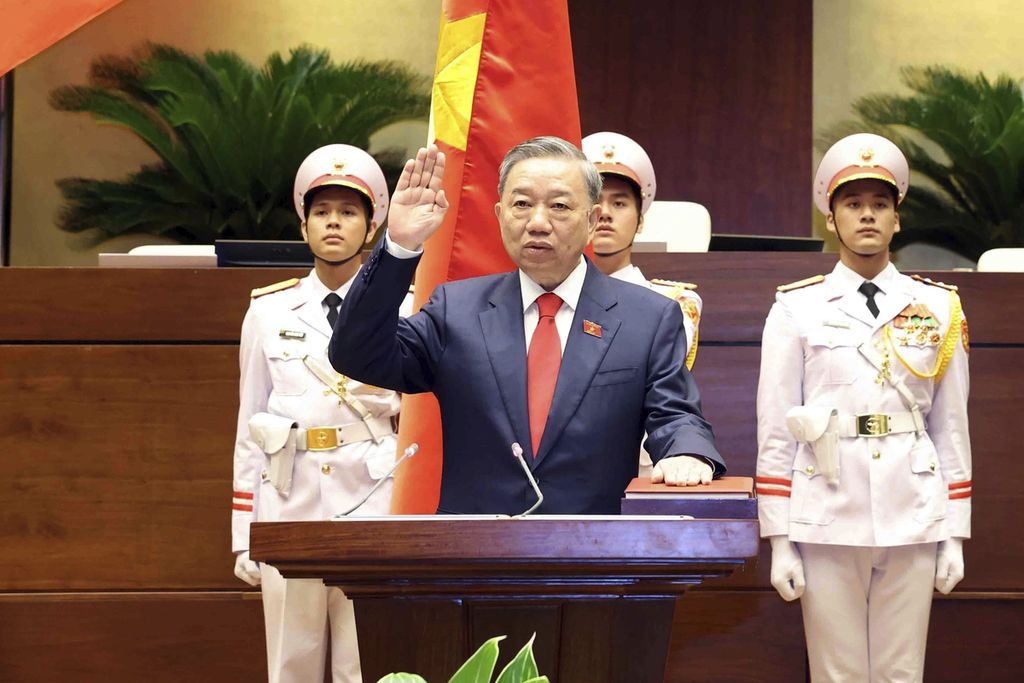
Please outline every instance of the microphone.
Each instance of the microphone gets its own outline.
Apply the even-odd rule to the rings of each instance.
[[[359,509],[391,476],[394,472],[406,459],[410,458],[417,452],[419,447],[416,442],[406,448],[402,456],[396,461],[387,474],[380,478],[360,501],[348,509],[333,516],[335,520],[349,515]]]
[[[524,459],[523,454],[523,449],[517,441],[511,444],[512,454],[517,459],[537,497],[537,501],[529,508],[515,517],[524,517],[532,513],[543,503],[544,497],[536,481]]]

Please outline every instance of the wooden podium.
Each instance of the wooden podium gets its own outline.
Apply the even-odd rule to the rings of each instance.
[[[523,518],[436,516],[399,516],[387,518],[350,518],[342,521],[257,523],[252,526],[250,550],[252,559],[272,564],[287,578],[322,578],[326,584],[339,586],[355,603],[363,677],[369,683],[392,671],[416,672],[430,681],[445,681],[481,642],[496,635],[507,635],[499,667],[536,632],[535,653],[541,673],[560,683],[655,683],[663,680],[676,598],[706,579],[731,575],[758,554],[757,519],[683,519],[665,516],[543,516]]]

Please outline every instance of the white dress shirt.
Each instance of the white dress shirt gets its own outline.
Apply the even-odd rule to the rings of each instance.
[[[879,289],[874,298],[876,305],[880,310],[884,310],[887,295],[893,292],[895,279],[899,274],[894,265],[890,261],[881,272],[869,281],[876,285]],[[865,301],[865,308],[867,299],[864,295],[858,292],[858,288],[867,280],[839,261],[833,271],[833,276],[839,281],[838,285],[844,295],[851,292],[856,293]]]
[[[586,275],[586,261],[581,255],[579,262],[562,283],[551,291],[564,301],[555,316],[555,322],[560,340],[561,350],[563,354]],[[539,320],[539,311],[535,301],[546,291],[519,269],[523,309],[526,348],[528,349]],[[394,257],[402,259],[413,258],[422,254],[422,250],[409,250],[393,242],[386,231],[384,238],[386,251]]]

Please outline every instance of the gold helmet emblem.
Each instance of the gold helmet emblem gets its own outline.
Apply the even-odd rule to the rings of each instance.
[[[333,162],[333,171],[332,175],[341,175],[345,165],[344,161],[336,158]]]
[[[615,156],[615,146],[612,144],[605,144],[602,149],[602,153],[605,159],[609,161],[613,160]]]
[[[874,154],[874,150],[870,148],[865,148],[860,151],[860,157],[863,162],[868,163],[872,161]]]

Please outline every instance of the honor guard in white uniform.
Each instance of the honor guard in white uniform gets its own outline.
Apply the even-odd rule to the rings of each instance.
[[[361,679],[352,603],[336,588],[326,588],[320,580],[283,579],[274,567],[249,560],[249,528],[252,521],[327,520],[359,503],[394,465],[397,445],[393,421],[399,410],[399,396],[394,392],[356,382],[336,373],[325,357],[335,318],[360,266],[359,255],[386,216],[389,199],[384,175],[372,157],[354,146],[334,144],[316,150],[302,162],[295,179],[294,205],[300,218],[302,234],[315,257],[315,267],[308,275],[255,290],[242,327],[240,349],[240,402],[234,456],[232,536],[236,575],[251,585],[262,585],[269,677],[272,683],[305,683],[324,680],[329,637],[332,679],[336,683],[358,683]],[[391,482],[387,481],[353,514],[388,514]]]
[[[963,576],[962,540],[970,537],[971,457],[967,415],[969,346],[967,324],[955,287],[899,273],[889,260],[889,244],[900,227],[897,209],[908,189],[909,169],[904,155],[891,141],[873,134],[857,134],[839,140],[823,157],[814,184],[815,203],[840,241],[840,261],[832,272],[780,287],[765,325],[757,402],[759,447],[756,483],[761,532],[772,544],[771,582],[785,600],[801,599],[812,681],[921,681],[933,586],[947,594]]]
[[[702,300],[697,293],[695,284],[658,279],[647,280],[639,268],[630,262],[635,236],[643,231],[643,219],[656,194],[656,178],[651,160],[645,150],[631,138],[615,132],[597,132],[582,138],[582,150],[601,174],[603,185],[599,200],[600,212],[592,243],[595,264],[605,275],[651,289],[676,301],[684,314],[684,326],[687,339],[686,366],[692,370],[697,353]],[[640,476],[649,476],[654,469],[649,454],[641,448],[639,470]]]

